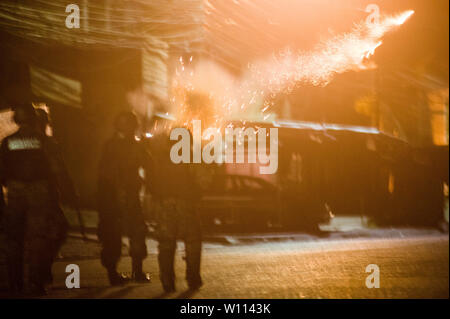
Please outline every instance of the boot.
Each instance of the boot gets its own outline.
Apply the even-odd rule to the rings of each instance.
[[[188,284],[189,290],[194,291],[199,290],[200,288],[203,284],[201,280],[196,280],[198,281],[188,281]]]
[[[166,293],[171,293],[176,291],[175,284],[176,283],[172,280],[165,280],[161,275],[161,281],[163,288]]]
[[[148,273],[144,273],[142,269],[142,260],[132,260],[132,278],[135,282],[142,283],[148,283],[152,280],[150,280],[150,276]]]
[[[114,269],[110,269],[112,270],[108,270],[108,277],[109,281],[112,286],[120,286],[126,284],[129,280],[129,278],[128,278],[122,274],[120,274]]]

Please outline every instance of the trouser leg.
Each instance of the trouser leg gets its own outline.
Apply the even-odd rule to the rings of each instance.
[[[29,288],[31,293],[45,293],[45,285],[51,282],[51,267],[54,259],[55,249],[59,249],[58,238],[58,232],[56,218],[61,213],[58,209],[57,203],[49,184],[45,182],[28,183],[26,192],[27,204],[27,210],[25,243],[26,271],[29,282]]]
[[[171,291],[175,289],[175,282],[174,261],[176,246],[176,239],[165,239],[159,241],[158,249],[159,249],[158,255],[158,259],[160,271],[160,277],[163,287],[167,291]]]
[[[18,207],[20,205],[15,205],[21,201],[13,201],[13,198],[9,200],[9,206],[5,209],[3,219],[5,230],[5,250],[8,281],[8,286],[11,292],[21,292],[24,285],[24,255],[25,247],[24,249],[25,229],[25,214],[23,210]]]
[[[132,261],[132,269],[133,279],[140,282],[148,282],[147,278],[143,271],[143,261],[147,255],[147,247],[145,241],[145,233],[142,232],[130,237],[130,254]]]
[[[14,241],[7,240],[6,254],[7,274],[8,284],[8,288],[11,292],[18,293],[22,291],[24,283],[24,245],[23,241]]]
[[[67,238],[68,224],[63,212],[59,206],[55,204],[54,216],[52,219],[52,234],[55,235],[48,239],[47,246],[48,247],[45,251],[45,259],[47,271],[47,283],[51,283],[53,281],[52,272],[52,264],[56,259],[61,248]]]
[[[42,289],[48,281],[48,262],[49,257],[47,254],[47,248],[48,240],[41,238],[35,238],[26,244],[27,248],[27,254],[26,252],[27,259],[27,263],[29,271],[29,281],[33,289]]]
[[[196,240],[192,241],[185,241],[186,259],[186,279],[190,288],[196,288],[202,285],[202,282],[200,272],[201,252],[201,248],[202,244],[200,240]]]
[[[122,246],[121,233],[110,228],[111,231],[105,235],[102,236],[102,240],[101,261],[102,265],[106,268],[108,276],[109,281],[111,285],[120,285],[124,283],[124,279],[117,271],[117,266],[121,256],[121,250]],[[104,229],[107,231],[109,229]]]
[[[193,289],[199,288],[202,284],[200,271],[202,240],[200,222],[194,206],[188,202],[181,206],[180,217],[181,227],[185,243],[186,259],[186,279],[190,288]]]
[[[43,271],[45,274],[45,283],[48,284],[52,282],[53,281],[52,270],[52,265],[57,256],[58,253],[61,246],[59,242],[48,240],[46,244],[46,248],[42,253],[41,258],[45,266],[45,271]]]
[[[144,220],[141,216],[130,216],[128,235],[130,240],[130,255],[132,259],[132,265],[133,273],[142,273],[142,261],[146,258],[147,254],[146,237],[146,228]]]
[[[52,267],[53,263],[56,259],[61,248],[66,238],[66,230],[61,230],[50,238],[46,238],[43,247],[40,253],[40,259],[43,265],[43,269],[42,272],[44,276],[44,280],[45,284],[50,284],[53,280],[52,271]]]
[[[168,292],[175,290],[175,281],[174,262],[176,246],[177,230],[177,225],[176,221],[177,219],[176,200],[172,198],[165,198],[156,202],[155,209],[155,217],[157,222],[156,235],[158,239],[158,259],[160,271],[160,277],[164,290]]]
[[[121,238],[121,234],[116,229],[112,228],[105,229],[101,239],[102,246],[101,255],[101,262],[104,267],[110,272],[115,272],[121,255],[122,242]]]

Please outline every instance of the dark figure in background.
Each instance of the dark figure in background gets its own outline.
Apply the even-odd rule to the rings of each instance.
[[[193,168],[190,164],[174,164],[170,157],[170,150],[173,143],[166,134],[160,134],[151,139],[151,146],[154,167],[151,171],[152,188],[151,189],[152,199],[155,208],[154,212],[156,224],[156,237],[159,244],[158,248],[159,252],[158,257],[160,272],[160,277],[164,290],[169,293],[175,291],[175,284],[174,261],[177,239],[183,239],[185,244],[186,278],[190,290],[197,290],[202,284],[200,273],[201,249],[201,232],[199,218],[195,207],[200,197],[200,189],[197,185]]]
[[[150,156],[145,151],[141,143],[135,140],[135,133],[138,123],[135,115],[130,112],[122,112],[115,120],[115,133],[105,144],[101,158],[99,168],[98,192],[99,198],[99,218],[98,235],[102,245],[101,259],[103,266],[108,270],[108,277],[112,285],[122,285],[126,279],[117,272],[117,265],[121,256],[122,236],[130,237],[130,255],[132,259],[132,278],[139,282],[148,282],[150,278],[142,271],[142,263],[147,254],[147,250],[145,241],[147,230],[141,207],[139,194],[144,182],[139,172],[142,168],[147,176],[150,163]]]
[[[5,199],[6,205],[3,215],[4,228],[6,240],[6,253],[8,277],[8,282],[11,293],[18,293],[27,292],[33,295],[41,295],[45,293],[45,285],[52,279],[49,270],[54,253],[48,254],[49,243],[61,237],[61,225],[60,212],[57,208],[57,182],[55,166],[56,159],[46,137],[37,128],[36,112],[30,103],[15,108],[14,119],[19,127],[18,131],[3,140],[0,149],[0,172],[1,182],[6,190]]]

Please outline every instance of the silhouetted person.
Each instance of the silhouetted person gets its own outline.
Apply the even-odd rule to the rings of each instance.
[[[152,200],[155,208],[156,236],[158,243],[158,259],[160,270],[160,278],[165,292],[175,292],[175,284],[174,261],[177,239],[183,239],[185,244],[186,278],[190,290],[197,290],[202,284],[200,273],[201,249],[201,232],[199,218],[196,211],[196,206],[200,196],[200,190],[197,184],[190,164],[174,164],[170,157],[170,149],[174,142],[170,140],[168,135],[162,133],[151,139],[151,148],[154,167],[151,171],[151,187]]]
[[[57,238],[58,228],[57,217],[60,212],[57,208],[57,189],[55,163],[55,157],[46,137],[37,129],[36,114],[31,104],[25,104],[16,108],[14,115],[14,120],[19,126],[19,130],[3,140],[0,149],[0,172],[1,182],[6,188],[6,206],[3,217],[6,242],[6,252],[9,290],[13,293],[27,292],[37,296],[45,293],[45,285],[50,281],[48,265],[49,261],[47,252],[48,248],[48,243]]]
[[[139,195],[140,190],[143,184],[143,180],[139,173],[141,167],[147,174],[150,158],[141,144],[135,138],[135,133],[138,124],[135,115],[130,112],[123,112],[118,115],[115,122],[115,131],[113,136],[105,143],[99,166],[98,192],[99,198],[99,220],[98,235],[102,245],[101,260],[108,273],[108,277],[112,285],[119,285],[124,283],[125,279],[117,271],[117,265],[121,255],[122,236],[128,236],[130,241],[130,255],[132,259],[132,278],[139,282],[149,282],[147,276],[142,269],[142,263],[147,254],[145,239],[147,230],[142,211]]]

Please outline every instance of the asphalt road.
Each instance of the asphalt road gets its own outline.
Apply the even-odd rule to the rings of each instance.
[[[54,284],[49,293],[48,298],[449,298],[449,236],[435,231],[412,231],[388,230],[367,236],[357,233],[352,236],[331,236],[327,238],[317,238],[293,235],[275,238],[262,238],[230,239],[230,243],[205,243],[202,258],[202,273],[205,285],[197,292],[188,292],[184,277],[183,246],[180,242],[176,258],[177,292],[170,294],[164,294],[158,278],[158,268],[156,256],[156,243],[149,240],[149,255],[143,268],[151,274],[152,280],[150,284],[131,284],[121,287],[109,287],[106,276],[98,258],[98,244],[72,240],[64,247],[62,259],[55,263],[53,268]],[[65,267],[72,263],[80,266],[81,288],[67,289],[65,285]],[[377,264],[380,270],[380,288],[367,289],[365,283],[368,274],[365,270],[368,264]],[[125,272],[130,270],[130,257],[123,257],[118,270]],[[84,255],[73,255],[82,251]]]

